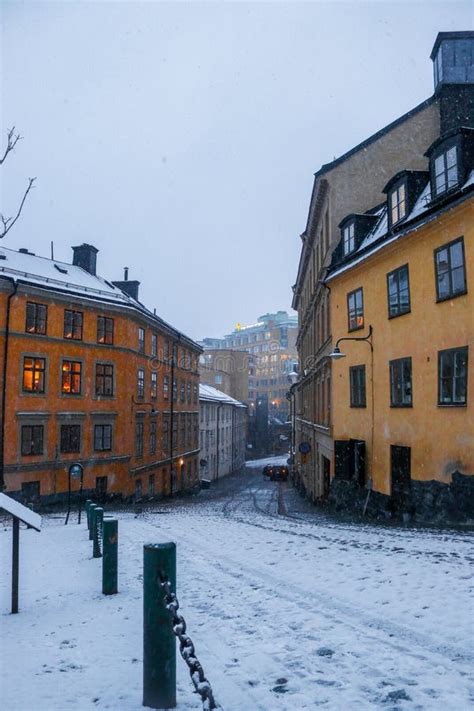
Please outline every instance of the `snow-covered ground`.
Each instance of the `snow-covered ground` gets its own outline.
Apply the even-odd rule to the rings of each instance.
[[[470,533],[407,530],[340,523],[321,515],[300,514],[291,506],[295,493],[283,485],[289,516],[276,516],[278,484],[264,480],[260,472],[261,462],[250,469],[227,498],[191,500],[176,507],[165,505],[136,517],[131,513],[119,513],[119,594],[108,598],[101,595],[101,559],[93,559],[85,525],[63,525],[63,519],[45,516],[43,531],[21,530],[20,615],[10,615],[10,523],[0,530],[1,707],[10,711],[53,711],[67,709],[107,709],[126,711],[142,709],[142,544],[175,540],[178,547],[178,597],[200,660],[221,706],[228,711],[330,709],[473,709],[472,661],[472,606],[469,561],[473,538]],[[178,657],[178,709],[201,709],[182,660]]]

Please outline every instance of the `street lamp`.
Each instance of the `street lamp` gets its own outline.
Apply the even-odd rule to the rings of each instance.
[[[367,342],[370,346],[372,352],[373,352],[372,337],[373,330],[371,325],[369,325],[369,331],[367,336],[363,337],[345,337],[339,338],[336,342],[334,349],[329,355],[330,358],[337,360],[347,356],[346,354],[341,352],[339,345],[342,341],[363,341]]]

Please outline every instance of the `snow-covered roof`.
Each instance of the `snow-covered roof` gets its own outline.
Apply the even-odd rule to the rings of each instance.
[[[397,240],[407,232],[402,229],[405,223],[411,224],[415,219],[423,217],[423,214],[429,210],[431,201],[431,195],[430,182],[428,181],[419,196],[413,208],[401,225],[401,229],[399,232],[391,233],[388,228],[387,206],[385,205],[375,213],[379,218],[372,229],[362,241],[357,250],[352,253],[350,261],[345,262],[334,268],[327,277],[325,281],[330,281],[331,279],[355,266],[377,251],[383,248],[387,245]],[[460,188],[460,192],[474,184],[474,170],[472,170],[467,180]],[[372,249],[369,248],[373,245]]]
[[[244,408],[247,406],[239,401],[231,397],[225,393],[209,385],[205,384],[199,384],[199,399],[204,401],[213,402],[219,402],[223,404],[231,405],[238,407]]]
[[[13,250],[0,246],[0,278],[7,277],[19,283],[27,283],[41,288],[78,296],[84,299],[113,303],[119,306],[136,310],[170,332],[182,336],[191,344],[201,350],[200,346],[150,311],[142,304],[102,277],[90,273],[81,267],[63,262],[36,255],[30,252]]]

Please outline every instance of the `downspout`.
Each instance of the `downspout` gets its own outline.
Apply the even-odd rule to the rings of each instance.
[[[235,407],[232,407],[232,411],[231,424],[232,427],[231,432],[231,473],[235,472],[234,471],[234,455],[235,439],[234,435],[235,423]]]
[[[215,480],[217,481],[219,478],[219,462],[220,456],[219,457],[220,434],[220,430],[219,426],[220,418],[220,410],[222,406],[222,402],[217,405],[216,420],[216,442],[217,446],[216,459],[216,476]]]
[[[4,457],[5,425],[6,401],[7,375],[8,348],[11,302],[12,298],[17,294],[18,283],[11,278],[4,277],[13,284],[13,290],[8,296],[7,301],[6,320],[5,325],[4,346],[3,363],[2,386],[1,418],[2,422],[1,426],[0,447],[0,492],[5,491],[4,470]]]
[[[173,470],[174,462],[173,455],[174,439],[173,435],[174,417],[174,357],[175,345],[173,341],[171,343],[172,352],[171,357],[171,371],[170,375],[171,381],[170,386],[171,386],[170,409],[170,431],[169,435],[170,449],[170,487],[169,485],[170,496],[173,496]]]

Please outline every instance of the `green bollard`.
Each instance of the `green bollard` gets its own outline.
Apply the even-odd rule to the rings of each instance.
[[[172,542],[158,544],[149,544],[144,546],[144,583],[143,684],[143,705],[155,709],[167,709],[176,707],[176,640],[173,632],[171,613],[165,608],[164,592],[161,587],[160,572],[170,580],[172,592],[176,592],[176,545]]]
[[[94,511],[94,517],[93,524],[94,522],[93,539],[93,557],[97,558],[102,556],[101,544],[102,540],[103,514],[103,508],[97,506]]]
[[[85,502],[85,507],[87,526],[89,530],[90,524],[90,519],[89,508],[92,503],[92,501],[91,499],[87,499]]]
[[[89,509],[89,540],[93,540],[93,536],[95,521],[95,510],[98,508],[96,504],[92,503],[91,502]]]
[[[117,584],[118,578],[117,570],[118,556],[118,520],[110,518],[105,518],[103,522],[103,554],[102,577],[102,594],[107,595],[116,594],[118,590]]]

